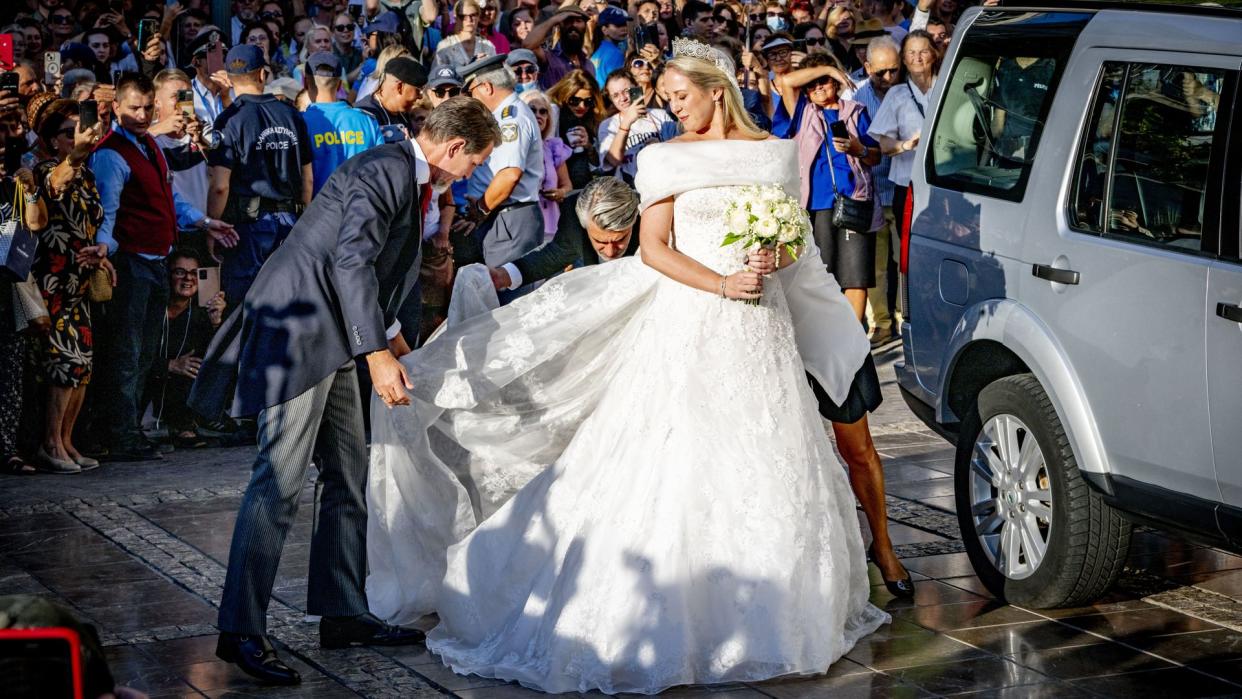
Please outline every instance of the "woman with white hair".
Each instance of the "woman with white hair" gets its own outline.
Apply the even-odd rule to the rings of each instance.
[[[560,216],[560,205],[573,188],[566,164],[573,152],[557,135],[557,114],[546,94],[539,90],[530,90],[521,94],[520,98],[530,107],[536,118],[543,141],[544,171],[544,180],[541,186],[539,201],[545,224],[545,242],[549,241],[555,236]]]
[[[748,118],[733,73],[721,69],[710,47],[679,39],[666,71],[671,110],[685,129],[683,137],[643,149],[636,180],[642,214],[638,255],[561,274],[515,302],[462,323],[402,360],[412,385],[409,408],[373,410],[368,542],[370,610],[392,622],[439,614],[426,647],[456,672],[512,681],[547,692],[657,693],[671,686],[755,681],[821,673],[889,617],[869,603],[870,586],[853,495],[819,417],[807,370],[839,401],[871,348],[843,294],[823,269],[811,239],[798,257],[726,244],[728,203],[758,196],[796,199],[799,191],[796,146],[769,137]]]

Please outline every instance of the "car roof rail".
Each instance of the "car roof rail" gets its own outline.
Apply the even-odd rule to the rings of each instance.
[[[1242,19],[1242,0],[1217,0],[1213,2],[1180,3],[1175,0],[999,0],[999,5],[982,7],[983,11],[995,10],[1068,11],[1093,12],[1108,10],[1135,11]]]

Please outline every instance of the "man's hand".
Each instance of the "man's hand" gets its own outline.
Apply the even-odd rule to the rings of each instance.
[[[219,95],[222,93],[226,93],[233,87],[226,71],[221,70],[209,75],[210,79],[207,88],[214,94]]]
[[[221,324],[226,306],[226,301],[224,291],[220,290],[209,301],[206,307],[207,309],[209,320],[213,326],[218,328]]]
[[[18,94],[14,92],[5,90],[7,91],[0,91],[0,115],[20,108],[20,100]]]
[[[628,130],[638,120],[647,116],[647,109],[645,104],[641,102],[636,102],[621,110],[620,114],[619,127]]]
[[[240,239],[233,226],[226,222],[216,219],[210,219],[210,221],[204,228],[210,239],[226,248],[231,248],[237,245]]]
[[[158,120],[150,126],[148,131],[152,136],[161,135],[169,135],[175,137],[179,137],[186,132],[189,123],[184,113],[179,111],[166,118]]]
[[[512,286],[512,280],[508,272],[502,268],[489,268],[488,271],[495,289],[498,291],[507,290]]]
[[[399,405],[410,405],[410,400],[406,391],[414,388],[408,377],[405,368],[388,348],[370,353],[366,357],[368,366],[374,389],[388,407]]]
[[[204,122],[195,116],[186,114],[186,123],[185,130],[186,134],[190,136],[192,143],[198,146],[201,151],[209,150],[209,144],[204,136]]]
[[[394,338],[388,341],[389,350],[395,357],[400,358],[412,352],[402,333],[398,332]]]
[[[79,265],[87,267],[94,267],[99,266],[100,261],[107,258],[108,249],[106,244],[96,244],[98,245],[86,246],[79,249],[75,256],[76,261]]]
[[[20,184],[27,194],[32,194],[37,188],[37,180],[32,170],[28,168],[22,167],[12,174],[13,178]]]
[[[173,374],[193,379],[197,377],[198,372],[202,364],[202,359],[189,354],[187,354],[168,361],[168,370],[169,374]]]
[[[485,212],[480,204],[482,197],[476,198],[467,196],[468,205],[462,219],[470,224],[472,228],[487,217],[488,212]],[[454,231],[458,230],[456,222],[454,225]]]
[[[165,62],[165,48],[162,35],[157,31],[148,40],[146,46],[142,48],[142,58],[149,63],[157,63],[163,65]]]

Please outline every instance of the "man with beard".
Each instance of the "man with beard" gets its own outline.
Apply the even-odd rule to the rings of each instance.
[[[540,63],[540,84],[545,89],[549,89],[574,69],[580,69],[594,76],[594,67],[584,49],[588,15],[575,7],[568,7],[557,12],[550,18],[532,28],[524,43],[524,47],[534,52]],[[548,35],[555,29],[559,29],[559,41],[549,49],[545,45]]]
[[[242,312],[231,314],[209,348],[190,397],[190,407],[213,418],[230,405],[233,415],[258,414],[258,454],[234,529],[218,623],[221,633],[216,654],[267,684],[299,684],[300,675],[282,662],[267,637],[266,614],[284,540],[295,518],[307,470],[315,454],[325,484],[310,554],[307,613],[320,616],[319,637],[321,648],[418,643],[424,637],[421,631],[391,626],[369,613],[363,587],[366,570],[366,484],[368,461],[355,359],[365,358],[375,390],[387,406],[408,405],[409,378],[398,358],[409,351],[395,316],[418,278],[422,219],[432,186],[468,177],[502,140],[501,129],[483,104],[460,96],[435,109],[415,139],[374,147],[338,167],[280,248],[268,259],[242,303]]]

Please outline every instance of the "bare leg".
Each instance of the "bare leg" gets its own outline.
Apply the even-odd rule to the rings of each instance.
[[[864,319],[867,300],[867,289],[859,288],[851,288],[842,290],[860,322]]]
[[[46,412],[46,420],[44,448],[48,455],[56,459],[69,460],[70,456],[66,451],[62,438],[66,414],[70,399],[72,388],[52,385],[49,389],[48,402]]]
[[[867,417],[865,416],[853,424],[832,423],[839,450],[848,467],[851,486],[863,509],[873,536],[873,550],[876,563],[885,579],[891,581],[900,580],[908,574],[894,552],[887,527],[883,466],[872,440]]]
[[[63,422],[61,441],[65,450],[72,459],[82,458],[82,454],[78,452],[72,442],[72,437],[79,414],[83,405],[86,391],[86,385],[81,385],[72,389]]]

